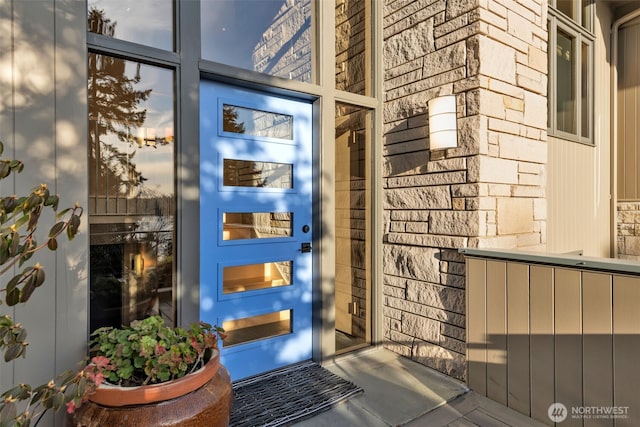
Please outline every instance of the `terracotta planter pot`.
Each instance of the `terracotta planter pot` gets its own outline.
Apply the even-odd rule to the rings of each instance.
[[[219,352],[204,367],[198,371],[176,380],[154,385],[137,387],[99,387],[97,392],[73,414],[67,417],[67,426],[87,427],[96,426],[104,427],[127,426],[144,427],[142,426],[228,427],[233,396],[230,377],[227,371],[219,362]]]

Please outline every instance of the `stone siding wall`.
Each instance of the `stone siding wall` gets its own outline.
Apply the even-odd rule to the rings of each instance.
[[[640,202],[618,202],[617,207],[617,258],[640,261]]]
[[[460,379],[465,379],[465,319],[464,260],[457,250],[462,247],[543,248],[545,241],[546,204],[545,200],[547,55],[546,2],[541,0],[448,0],[430,1],[386,0],[384,7],[385,104],[384,109],[384,209],[385,213],[384,292],[385,345],[392,350]],[[459,148],[438,152],[429,152],[427,100],[444,94],[457,94]]]

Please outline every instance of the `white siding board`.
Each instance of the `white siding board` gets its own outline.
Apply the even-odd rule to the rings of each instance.
[[[594,61],[595,65],[594,76],[594,146],[577,143],[552,137],[548,138],[549,155],[547,188],[548,206],[547,233],[547,249],[551,252],[559,253],[582,250],[586,256],[607,257],[611,256],[611,216],[610,211],[611,175],[610,114],[610,69],[608,52],[610,48],[610,36],[601,31],[611,27],[611,16],[608,6],[597,3],[597,14],[595,26],[596,35]]]

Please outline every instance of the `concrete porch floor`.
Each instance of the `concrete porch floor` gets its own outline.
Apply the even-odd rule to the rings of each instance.
[[[333,361],[322,366],[361,387],[364,392],[349,399],[318,415],[294,424],[297,427],[346,427],[350,426],[377,427],[389,426],[428,427],[446,426],[455,427],[487,426],[496,427],[537,427],[545,425],[470,391],[465,384],[383,348],[376,348],[337,357]]]

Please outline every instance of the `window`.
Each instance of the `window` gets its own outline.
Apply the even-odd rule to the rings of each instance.
[[[87,18],[89,32],[124,41],[123,46],[131,45],[131,50],[149,52],[144,63],[133,55],[116,56],[101,50],[101,45],[92,46],[88,55],[88,109],[89,221],[90,249],[89,253],[90,327],[92,331],[103,326],[118,326],[154,314],[161,315],[169,325],[175,323],[175,241],[176,219],[175,162],[175,104],[176,71],[165,64],[154,65],[150,59],[159,48],[173,50],[173,1],[151,2],[147,0],[128,2],[126,8],[106,2],[89,0]],[[149,9],[147,16],[158,17],[136,24],[131,17],[145,9]]]
[[[593,144],[593,66],[594,36],[591,31],[593,24],[593,0],[550,0],[548,25],[549,37],[549,55],[548,118],[549,134],[562,138],[589,144]]]
[[[120,1],[88,0],[88,31],[100,35],[166,50],[174,50],[174,5],[172,0],[150,0]]]
[[[202,58],[208,60],[266,74],[303,82],[312,82],[312,64],[313,50],[312,19],[313,3],[309,0],[286,1],[278,0],[254,0],[220,1],[202,0],[201,4],[201,18]]]

